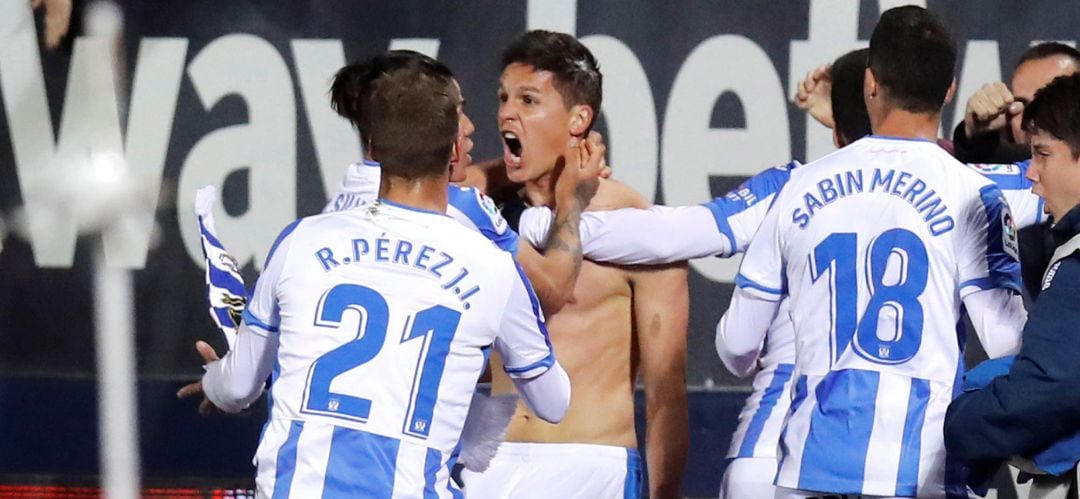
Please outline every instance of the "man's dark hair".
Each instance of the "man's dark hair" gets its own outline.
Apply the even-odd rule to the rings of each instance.
[[[365,146],[370,142],[368,131],[370,125],[364,113],[371,98],[376,80],[395,71],[408,69],[412,71],[449,78],[453,78],[453,73],[442,63],[426,55],[410,50],[391,50],[363,62],[351,64],[342,68],[336,73],[330,89],[331,108],[341,116],[351,122],[357,129]]]
[[[928,10],[915,6],[904,6],[887,10],[882,15],[870,39],[868,64],[879,84],[886,89],[886,97],[890,104],[907,111],[918,113],[939,113],[953,79],[957,53],[954,41],[942,23]]]
[[[1030,133],[1044,132],[1068,144],[1074,159],[1080,159],[1080,73],[1070,75],[1059,76],[1035,93],[1033,100],[1025,107],[1023,121],[1025,130]]]
[[[384,175],[412,179],[446,175],[449,162],[458,131],[458,107],[461,97],[451,77],[440,74],[434,74],[421,68],[400,68],[381,75],[372,82],[370,96],[361,112],[361,125],[370,139],[370,155],[381,164]]]
[[[1016,65],[1017,68],[1022,64],[1029,61],[1038,60],[1056,56],[1065,56],[1072,60],[1075,64],[1080,65],[1080,51],[1068,45],[1058,42],[1045,42],[1033,46],[1026,50],[1022,55]]]
[[[849,143],[871,133],[871,126],[863,94],[865,71],[869,49],[859,49],[848,53],[835,60],[830,69],[830,75],[832,80],[831,93],[831,102],[834,126],[844,140]]]
[[[602,98],[602,76],[595,58],[587,48],[571,35],[542,30],[532,30],[519,36],[502,52],[502,70],[514,63],[532,66],[535,71],[547,71],[553,74],[555,87],[562,97],[567,107],[583,104],[589,105],[593,111],[593,122],[589,126],[589,130],[595,122],[600,109]]]

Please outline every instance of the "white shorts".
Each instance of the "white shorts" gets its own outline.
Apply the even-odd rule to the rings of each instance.
[[[733,459],[729,464],[724,473],[719,494],[719,499],[773,499],[775,495],[775,488],[773,484],[778,466],[777,460],[773,458],[753,458],[745,457]]]
[[[605,445],[503,442],[488,468],[483,474],[462,470],[465,496],[470,499],[547,499],[551,498],[610,499],[635,499],[641,496],[641,459],[637,450]]]

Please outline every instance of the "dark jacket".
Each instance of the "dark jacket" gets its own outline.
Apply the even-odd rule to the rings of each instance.
[[[1056,441],[1075,433],[1080,426],[1080,251],[1075,251],[1052,264],[1044,279],[1042,292],[1030,311],[1023,333],[1023,344],[1008,374],[997,378],[985,389],[963,394],[950,404],[945,421],[944,433],[946,448],[951,458],[958,458],[975,467],[998,464],[1013,455],[1030,456],[1044,449]],[[1080,204],[1072,210],[1051,230],[1058,246],[1080,234]]]

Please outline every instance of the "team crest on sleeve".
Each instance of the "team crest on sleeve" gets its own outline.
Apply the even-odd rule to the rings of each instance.
[[[999,163],[993,164],[973,163],[968,166],[976,171],[984,175],[1017,175],[1021,174],[1020,168],[1017,164],[1011,163]]]
[[[508,224],[496,205],[492,199],[479,191],[475,190],[480,205],[484,212],[489,218],[496,233],[501,235],[507,230]]]
[[[1008,205],[1002,200],[1001,220],[1002,228],[1002,245],[1005,252],[1015,259],[1019,259],[1018,236],[1014,220]]]

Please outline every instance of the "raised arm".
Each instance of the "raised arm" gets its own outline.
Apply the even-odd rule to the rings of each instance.
[[[634,327],[640,354],[640,372],[645,389],[646,417],[646,430],[645,445],[650,492],[649,496],[655,498],[678,498],[688,447],[688,415],[685,378],[688,307],[687,272],[685,264],[675,264],[664,267],[645,268],[632,272]]]
[[[774,197],[786,183],[797,163],[793,162],[786,165],[765,170],[755,175],[727,194],[700,205],[675,207],[655,206],[647,209],[625,208],[608,211],[590,211],[581,215],[581,240],[584,255],[591,260],[628,265],[655,265],[711,256],[726,257],[744,251],[758,229]],[[553,215],[547,208],[530,208],[523,213],[519,225],[520,235],[528,241],[539,242],[550,229]]]
[[[579,146],[578,168],[570,164],[562,170],[557,180],[555,189],[556,205],[553,221],[543,243],[534,245],[539,251],[528,245],[520,245],[517,257],[537,292],[547,313],[554,314],[571,299],[575,283],[580,271],[583,256],[579,229],[582,213],[597,192],[605,147],[601,144],[590,141],[582,141]]]

